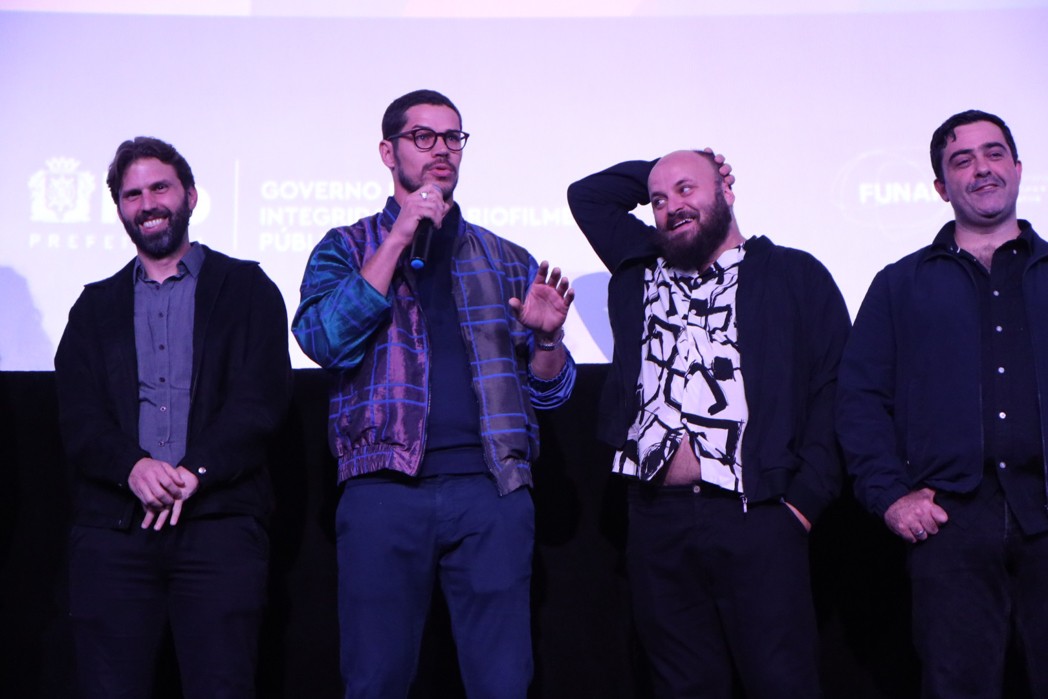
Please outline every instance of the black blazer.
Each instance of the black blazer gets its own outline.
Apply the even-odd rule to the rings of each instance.
[[[205,247],[206,256],[196,286],[191,393],[186,455],[181,463],[200,477],[199,490],[184,504],[183,517],[246,513],[263,519],[272,508],[272,490],[265,464],[270,438],[283,422],[290,399],[291,383],[286,307],[278,289],[255,262],[234,259]],[[150,455],[138,445],[138,376],[134,323],[133,260],[112,277],[87,285],[72,309],[55,357],[61,435],[73,475],[74,523],[126,529],[144,513],[126,481],[136,461]]]

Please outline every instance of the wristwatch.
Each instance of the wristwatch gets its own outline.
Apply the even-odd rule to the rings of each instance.
[[[553,351],[562,344],[564,336],[564,331],[562,326],[557,331],[553,338],[552,338],[547,342],[540,341],[537,336],[535,339],[535,349],[543,351]]]

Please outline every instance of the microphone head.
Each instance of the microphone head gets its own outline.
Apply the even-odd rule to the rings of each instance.
[[[415,271],[422,270],[425,266],[425,261],[421,258],[415,257],[410,260],[410,265]]]

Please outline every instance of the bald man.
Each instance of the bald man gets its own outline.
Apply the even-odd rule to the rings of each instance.
[[[677,151],[653,162],[627,161],[570,185],[568,203],[583,233],[611,273],[608,307],[616,344],[601,403],[600,438],[616,448],[613,471],[630,479],[627,557],[636,625],[652,668],[657,697],[732,697],[735,675],[749,698],[819,697],[817,638],[809,579],[808,536],[812,523],[839,492],[842,476],[833,423],[836,370],[850,326],[844,300],[826,268],[807,253],[775,245],[765,237],[744,238],[735,219],[731,172],[708,152]],[[653,229],[629,212],[650,202],[656,223]]]

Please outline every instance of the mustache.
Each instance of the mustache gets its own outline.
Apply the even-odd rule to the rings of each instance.
[[[667,218],[667,228],[672,228],[682,220],[689,219],[700,220],[700,212],[697,210],[689,208],[683,208],[669,214]]]
[[[427,164],[423,168],[423,173],[435,167],[441,166],[450,168],[453,172],[457,172],[457,168],[454,164],[450,162],[450,159],[443,157],[438,157],[435,161]]]
[[[989,184],[992,184],[999,187],[1004,187],[1005,183],[1000,177],[991,173],[979,178],[974,182],[970,184],[966,188],[968,192],[972,192],[980,188]]]
[[[136,225],[142,225],[146,221],[155,218],[171,218],[172,212],[165,207],[160,207],[142,211],[135,217],[134,221]]]

